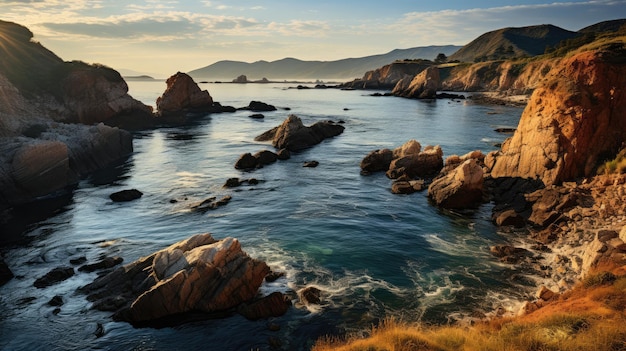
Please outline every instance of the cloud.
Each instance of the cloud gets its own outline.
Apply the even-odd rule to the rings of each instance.
[[[418,42],[436,44],[465,44],[483,33],[505,27],[517,27],[544,24],[552,24],[575,31],[587,25],[608,19],[626,16],[626,1],[600,1],[566,2],[557,2],[542,4],[505,6],[486,8],[478,8],[463,10],[447,10],[431,12],[414,12],[406,13],[395,23],[384,26],[384,31],[401,34],[406,38],[405,42]]]
[[[317,37],[325,37],[331,29],[331,27],[327,22],[321,21],[312,21],[292,20],[286,23],[272,22],[267,26],[267,31],[275,33],[279,33],[286,36]]]

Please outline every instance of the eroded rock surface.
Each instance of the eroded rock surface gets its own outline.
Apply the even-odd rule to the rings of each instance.
[[[289,115],[287,119],[279,126],[272,129],[255,138],[256,141],[272,141],[273,146],[279,149],[286,149],[292,151],[302,150],[313,146],[320,143],[322,140],[339,135],[344,132],[344,127],[331,121],[323,121],[317,122],[309,127],[305,126],[300,118],[294,115]]]
[[[209,233],[196,235],[118,269],[80,289],[88,295],[88,299],[94,302],[93,307],[100,310],[114,312],[113,319],[139,324],[146,324],[192,312],[201,312],[209,315],[228,311],[254,298],[264,278],[271,271],[264,262],[253,259],[243,252],[237,239],[231,238],[216,240]]]

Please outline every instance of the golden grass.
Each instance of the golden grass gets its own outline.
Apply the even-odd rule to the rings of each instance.
[[[380,327],[373,328],[369,337],[363,339],[354,337],[347,340],[319,340],[313,347],[313,351],[452,351],[462,350],[483,351],[606,351],[626,350],[626,275],[614,275],[615,279],[605,279],[608,273],[600,272],[587,278],[584,283],[533,313],[518,317],[496,319],[469,327],[453,326],[433,326],[411,325],[390,319],[385,321]]]

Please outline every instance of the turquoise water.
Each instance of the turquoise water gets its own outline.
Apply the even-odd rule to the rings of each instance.
[[[57,214],[30,227],[25,234],[33,240],[27,245],[4,248],[6,261],[18,277],[0,288],[0,301],[5,312],[0,318],[0,348],[11,350],[86,350],[160,350],[195,349],[232,350],[269,349],[268,337],[278,337],[286,350],[307,349],[319,335],[365,330],[385,317],[394,316],[410,321],[443,322],[465,318],[500,307],[512,310],[529,290],[514,268],[500,264],[488,254],[488,246],[511,239],[490,224],[490,205],[463,214],[441,211],[427,202],[426,193],[395,195],[390,192],[391,181],[382,174],[360,176],[359,162],[371,150],[397,147],[410,139],[442,147],[446,156],[481,149],[486,153],[506,136],[492,131],[499,126],[516,127],[521,108],[474,105],[463,100],[427,102],[391,97],[372,97],[361,91],[297,90],[281,84],[254,85],[201,84],[222,105],[243,106],[256,99],[279,107],[261,120],[250,119],[248,111],[199,117],[193,125],[136,133],[134,143],[135,153],[124,163],[84,180]],[[322,306],[308,309],[297,304],[285,316],[268,321],[250,322],[239,316],[164,329],[135,329],[124,323],[112,322],[105,313],[90,310],[88,301],[73,291],[94,279],[96,275],[81,273],[56,286],[41,290],[31,287],[34,279],[82,254],[95,261],[101,254],[122,256],[126,263],[197,233],[211,232],[217,238],[236,237],[251,256],[265,260],[274,270],[287,272],[286,277],[262,287],[262,292],[279,291],[288,292],[312,285],[324,290]],[[282,122],[291,113],[298,115],[307,125],[319,120],[345,121],[345,133],[255,172],[240,172],[232,167],[241,153],[272,149],[271,144],[255,142],[254,137]],[[131,95],[152,106],[165,87],[165,82],[129,82]],[[196,201],[225,194],[234,197],[228,205],[205,213],[192,212],[189,208]],[[111,192],[135,187],[145,194],[135,202],[116,204],[107,199]],[[229,177],[256,178],[262,182],[254,186],[225,190],[222,186]],[[67,302],[56,316],[46,302],[57,294]],[[303,168],[303,161],[319,160],[318,168]],[[100,339],[93,335],[99,322],[106,332]],[[277,333],[267,330],[269,321],[282,327]],[[18,304],[26,297],[37,297],[33,302]]]

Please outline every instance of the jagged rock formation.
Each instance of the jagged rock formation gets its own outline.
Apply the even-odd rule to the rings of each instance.
[[[581,53],[569,58],[564,59],[548,73],[549,80],[534,92],[528,105],[524,111],[515,134],[503,144],[501,152],[495,155],[495,164],[490,172],[493,177],[506,177],[539,178],[547,185],[557,184],[580,177],[593,175],[604,154],[616,154],[626,139],[626,93],[621,87],[626,86],[626,48],[618,45],[601,50]]]
[[[393,89],[399,81],[407,77],[413,77],[432,65],[432,62],[424,60],[419,60],[417,61],[397,61],[391,64],[382,67],[378,69],[366,72],[362,78],[342,84],[339,88],[368,89]]]
[[[279,149],[286,149],[292,151],[296,151],[308,148],[320,143],[322,140],[339,135],[344,132],[344,127],[331,121],[323,121],[317,122],[309,127],[305,126],[300,118],[294,115],[289,115],[287,119],[279,126],[272,129],[255,138],[255,141],[272,141],[273,146]]]
[[[207,90],[201,90],[191,77],[184,73],[178,72],[166,80],[167,87],[164,93],[157,99],[156,103],[158,114],[162,116],[174,114],[179,114],[189,112],[199,112],[212,110],[213,104],[213,100]]]
[[[392,91],[392,94],[399,96],[410,98],[425,99],[429,99],[436,98],[437,92],[440,88],[441,85],[439,71],[438,67],[429,67],[411,79],[408,75],[400,80],[396,85]]]
[[[143,325],[158,322],[172,318],[179,318],[183,313],[200,312],[208,315],[227,312],[254,298],[263,280],[270,270],[266,263],[251,258],[243,251],[237,239],[231,238],[216,240],[208,233],[193,236],[125,266],[97,279],[93,283],[81,288],[96,309],[114,312],[113,319]],[[254,318],[260,318],[259,314],[253,313]],[[273,308],[269,313],[276,313]]]
[[[440,207],[451,209],[462,209],[474,207],[482,202],[483,198],[483,171],[482,167],[476,159],[469,159],[444,176],[433,181],[428,188],[428,196]]]

